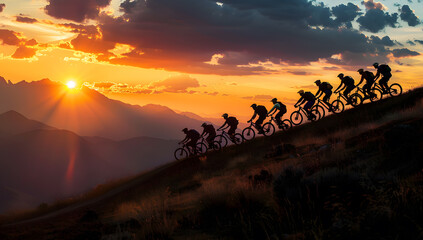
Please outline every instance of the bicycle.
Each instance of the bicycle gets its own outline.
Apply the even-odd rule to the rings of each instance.
[[[263,131],[265,136],[270,136],[274,134],[275,130],[275,125],[271,122],[275,122],[276,126],[277,126],[284,131],[290,128],[292,125],[290,121],[291,120],[286,119],[282,121],[280,125],[277,124],[276,119],[273,115],[268,115],[272,118],[269,121],[264,124],[263,125]]]
[[[390,85],[388,90],[387,91],[387,92],[383,90],[383,89],[379,83],[375,82],[374,87],[372,89],[373,92],[373,89],[376,89],[382,92],[382,95],[387,94],[388,94],[393,97],[396,96],[401,95],[402,93],[402,86],[400,84],[396,83]]]
[[[196,148],[197,152],[195,155],[193,152],[185,143],[181,143],[179,144],[183,146],[181,147],[176,149],[174,153],[174,156],[176,160],[180,160],[186,158],[190,156],[196,155],[197,156],[205,153],[204,149],[207,149],[207,145],[206,147],[205,144],[201,142],[202,143],[197,143]]]
[[[374,96],[370,97],[362,97],[362,102],[363,104],[366,99],[370,99],[371,102],[374,102],[381,99],[382,97],[382,92],[378,89],[377,89],[372,88],[370,92],[374,94]],[[357,94],[359,95],[363,94],[363,96],[367,96],[364,92],[364,90],[358,86],[356,86],[356,92],[353,94]],[[359,94],[360,91],[361,94]],[[374,91],[372,90],[374,89]]]
[[[221,131],[221,134],[220,134],[216,136],[214,141],[215,141],[219,144],[221,148],[226,147],[228,143],[228,139],[232,142],[237,145],[241,144],[243,142],[243,138],[241,134],[237,133],[235,133],[233,139],[232,138],[224,129],[219,129],[216,131]]]
[[[296,125],[300,125],[303,121],[304,117],[302,116],[304,115],[308,117],[308,114],[306,110],[305,110],[300,106],[294,106],[296,107],[300,108],[299,109],[291,113],[290,119],[292,124],[296,126]],[[320,112],[318,111],[312,111],[310,112],[316,116],[315,118],[311,118],[310,120],[314,122],[320,119]],[[316,110],[316,109],[317,108],[313,109]]]
[[[212,141],[212,145],[211,147],[207,140],[203,137],[202,136],[199,143],[197,143],[197,148],[200,143],[203,148],[203,144],[206,148],[207,149],[203,152],[205,152],[210,149],[217,151],[221,149],[221,146],[219,142],[215,140]],[[216,139],[216,138],[217,137],[213,138]]]
[[[326,108],[328,112],[332,111],[331,108],[333,106],[328,106],[328,104],[320,99],[321,98],[316,98],[317,102],[310,110],[313,112],[314,111],[318,111],[320,114],[319,119],[315,119],[318,120],[319,120],[324,117],[325,117],[326,111],[325,113],[325,108]]]
[[[362,102],[363,100],[360,94],[356,93],[355,93],[351,95],[347,98],[342,94],[339,91],[334,93],[339,95],[338,96],[337,99],[332,102],[332,109],[334,113],[338,113],[343,112],[345,107],[343,101],[342,103],[341,98],[348,103],[350,100],[350,104],[354,107],[355,107],[359,106]]]
[[[255,128],[258,131],[260,131],[256,126],[254,122],[250,121],[250,126],[246,127],[242,132],[242,135],[244,139],[248,141],[254,139],[255,135],[256,134],[254,129]],[[263,132],[260,134],[267,136],[263,129],[264,125],[262,127]],[[272,124],[273,128],[275,127]],[[253,129],[253,125],[254,127]]]

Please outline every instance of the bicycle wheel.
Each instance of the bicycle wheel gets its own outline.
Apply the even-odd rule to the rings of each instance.
[[[228,143],[227,139],[221,134],[219,136],[218,134],[215,138],[215,142],[216,140],[220,145],[221,148],[226,147]]]
[[[237,132],[234,136],[234,139],[233,140],[236,145],[238,145],[242,143],[244,139],[242,135],[238,133]]]
[[[179,148],[175,150],[174,155],[174,156],[176,160],[180,160],[188,157],[188,153],[186,149],[182,148]]]
[[[290,120],[286,119],[284,120],[283,120],[280,126],[280,128],[284,131],[285,131],[292,127],[292,124]]]
[[[248,141],[254,139],[255,135],[255,131],[250,127],[245,128],[242,132],[242,135],[245,140]]]
[[[325,116],[325,110],[322,106],[318,105],[314,105],[316,106],[313,106],[310,110],[312,113],[316,115],[316,121],[319,120]],[[319,112],[319,115],[316,114],[316,112]]]
[[[262,128],[263,128],[264,135],[266,136],[270,136],[274,134],[275,130],[275,128],[273,124],[269,122],[267,123],[265,123]]]
[[[219,142],[217,141],[213,141],[212,145],[212,149],[216,151],[217,151],[221,149],[221,146]]]
[[[397,96],[402,94],[402,88],[400,84],[395,83],[391,85],[390,84],[389,93],[392,97]]]
[[[356,93],[355,93],[350,96],[351,104],[354,107],[356,107],[362,104],[363,100],[362,96],[360,94]]]
[[[320,120],[322,117],[322,116],[318,108],[316,107],[317,108],[312,108],[311,107],[310,112],[315,115],[315,118],[312,118],[311,121],[314,121],[312,122]],[[323,111],[324,113],[324,110]]]
[[[370,101],[373,102],[375,102],[382,99],[383,95],[382,96],[382,91],[376,88],[372,88],[371,91],[371,93],[375,94],[371,97],[370,96]]]
[[[206,153],[208,149],[207,145],[201,142],[200,142],[198,143],[197,143],[196,147],[197,151],[197,154],[204,154]]]
[[[292,112],[292,113],[290,117],[291,123],[294,125],[300,125],[303,121],[303,116],[300,111],[296,111]]]
[[[338,100],[334,100],[332,103],[332,109],[333,113],[337,114],[343,112],[344,110],[344,104],[341,102],[343,101],[341,101],[337,99]]]

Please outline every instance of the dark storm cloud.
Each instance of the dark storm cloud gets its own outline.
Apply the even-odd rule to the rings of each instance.
[[[0,13],[3,12],[3,11],[6,6],[4,3],[0,3]]]
[[[421,22],[417,16],[415,14],[410,8],[408,5],[403,5],[401,9],[400,10],[400,16],[401,20],[402,20],[408,23],[409,26],[415,26],[420,24]]]
[[[94,19],[98,17],[101,8],[107,7],[110,3],[111,0],[71,0],[73,1],[67,0],[48,0],[49,4],[45,7],[45,11],[47,14],[56,18],[72,20],[78,22],[82,22],[87,19]]]
[[[373,43],[378,45],[389,46],[393,46],[397,44],[392,40],[391,40],[389,36],[386,36],[382,38],[380,38],[377,36],[371,36],[370,39],[372,42]]]
[[[414,41],[409,40],[408,39],[407,44],[414,46],[417,44],[413,42]]]
[[[360,8],[356,5],[352,3],[348,3],[347,5],[343,4],[337,5],[339,6],[332,7],[332,12],[335,17],[337,22],[344,23],[349,27],[352,27],[351,23],[357,16],[361,15],[360,10]]]
[[[420,55],[420,53],[415,51],[410,50],[406,48],[401,48],[403,49],[394,49],[392,52],[394,56],[394,57],[399,58],[405,57],[416,56]]]
[[[423,45],[423,40],[415,40],[414,42],[418,43]]]
[[[371,32],[376,33],[382,30],[386,27],[388,26],[393,27],[395,28],[397,23],[398,18],[398,14],[396,13],[391,14],[387,13],[386,14],[383,10],[377,9],[371,9],[367,11],[365,15],[358,18],[357,21],[360,25],[360,29],[362,30],[366,30]]]
[[[16,20],[17,22],[28,23],[34,23],[38,22],[38,20],[33,18],[22,16],[16,16]]]

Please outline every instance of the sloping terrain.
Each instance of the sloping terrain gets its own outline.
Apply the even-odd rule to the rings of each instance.
[[[45,206],[25,215],[3,216],[0,239],[255,239],[417,239],[422,236],[423,222],[421,204],[423,200],[423,161],[423,89],[417,89],[400,96],[361,106],[338,115],[331,115],[315,123],[305,124],[267,138],[259,138],[241,145],[229,147],[200,158],[192,158],[166,165],[110,188],[106,193],[82,199],[58,211],[52,206]]]

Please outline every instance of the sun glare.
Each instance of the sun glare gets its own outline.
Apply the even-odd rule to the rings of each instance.
[[[74,89],[76,86],[76,82],[74,81],[68,81],[67,84],[66,84],[69,89]]]

